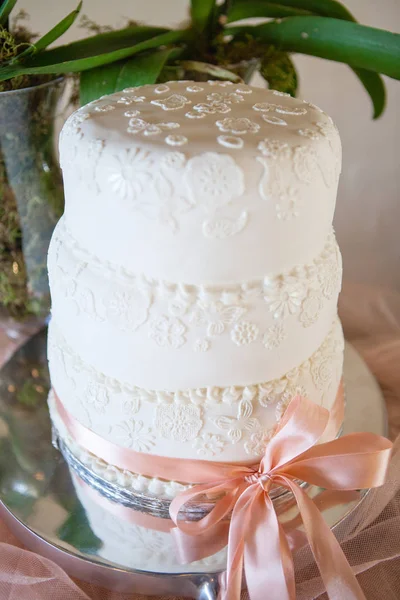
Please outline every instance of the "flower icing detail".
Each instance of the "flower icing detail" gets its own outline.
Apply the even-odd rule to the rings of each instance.
[[[275,409],[276,419],[278,423],[282,418],[284,414],[292,399],[297,396],[307,397],[307,391],[304,386],[297,386],[293,388],[288,387],[277,404]]]
[[[230,133],[235,135],[240,134],[252,133],[256,133],[260,130],[260,125],[252,121],[246,117],[242,117],[238,118],[226,118],[215,122],[217,126],[223,133]]]
[[[204,112],[200,112],[190,111],[184,114],[187,118],[194,119],[200,119],[205,117],[206,115],[206,113]]]
[[[338,256],[336,256],[335,259],[331,258],[325,262],[324,267],[318,270],[318,278],[323,296],[328,299],[331,299],[334,294],[337,290],[340,285],[341,275],[341,264]]]
[[[195,352],[205,352],[209,350],[211,346],[210,345],[210,341],[206,338],[202,339],[197,339],[194,344],[193,348]]]
[[[287,126],[287,122],[283,119],[273,115],[266,114],[262,114],[262,119],[269,124],[281,126]]]
[[[231,107],[227,103],[214,101],[207,103],[199,103],[193,106],[194,111],[204,114],[225,114],[231,111]]]
[[[111,104],[104,104],[102,105],[98,105],[94,107],[94,110],[97,112],[109,112],[116,109],[115,105]]]
[[[125,288],[116,289],[115,286],[112,286],[109,293],[104,300],[104,304],[108,320],[121,331],[136,331],[143,323],[147,321],[151,298],[150,294],[146,294],[143,290],[137,289],[129,290]]]
[[[154,92],[157,94],[160,94],[165,93],[170,90],[169,86],[168,86],[164,84],[160,84],[154,88]]]
[[[207,96],[207,101],[212,102],[216,102],[228,104],[235,104],[244,101],[244,98],[240,94],[233,92],[213,92]]]
[[[143,421],[139,420],[130,419],[115,427],[117,428],[119,439],[123,442],[124,446],[139,452],[150,452],[155,443],[155,437],[152,433],[151,428],[145,427]]]
[[[238,86],[235,91],[239,94],[252,94],[253,92],[253,91],[250,87],[246,86]]]
[[[306,290],[304,284],[294,277],[287,276],[289,277],[283,277],[270,285],[267,289],[267,295],[263,296],[267,304],[275,319],[281,319],[289,315],[299,313],[301,305],[306,294]]]
[[[165,138],[165,142],[170,145],[175,146],[180,146],[184,145],[188,142],[188,138],[182,135],[174,135],[170,134]]]
[[[130,148],[116,155],[108,156],[103,168],[100,169],[100,173],[105,177],[113,193],[125,200],[135,200],[138,196],[144,192],[145,185],[151,183],[151,173],[153,165],[153,161],[148,152],[137,148]]]
[[[253,106],[253,110],[261,112],[274,112],[286,115],[290,115],[297,116],[305,115],[307,113],[307,109],[303,106],[295,107],[288,107],[280,105],[269,103],[258,103]]]
[[[189,85],[191,86],[187,86],[186,90],[191,93],[195,93],[200,92],[204,90],[204,88],[198,85]]]
[[[197,454],[201,457],[212,457],[220,454],[224,449],[226,445],[226,441],[218,434],[204,433],[195,440],[192,447],[197,450]]]
[[[239,137],[235,136],[223,135],[221,135],[216,137],[219,144],[228,148],[231,148],[240,149],[243,147],[244,143],[243,139]]]
[[[99,384],[92,379],[89,380],[83,395],[83,401],[86,406],[91,405],[96,412],[100,413],[104,413],[107,405],[109,404],[110,398],[106,387]]]
[[[186,442],[195,439],[203,424],[201,417],[201,408],[193,405],[180,405],[171,404],[167,405],[161,405],[157,406],[154,424],[156,431],[164,438],[178,442]]]
[[[290,146],[285,142],[268,138],[266,138],[258,144],[257,148],[261,152],[263,156],[267,157],[273,160],[283,159],[284,160],[290,158],[291,152]]]
[[[278,90],[271,90],[273,95],[284,97],[291,97],[291,95],[289,93],[280,91]]]
[[[178,94],[173,94],[166,98],[154,100],[151,100],[151,103],[157,106],[160,106],[164,111],[173,110],[177,110],[181,109],[186,105],[192,103],[185,96]]]
[[[320,139],[320,135],[319,132],[314,130],[310,128],[306,128],[304,129],[300,129],[298,130],[298,134],[302,136],[312,140],[316,140]]]
[[[131,118],[129,121],[129,125],[127,129],[128,133],[137,134],[142,133],[146,136],[155,135],[159,134],[163,131],[179,128],[180,127],[179,123],[172,122],[166,123],[162,122],[156,123],[150,123],[140,118]]]
[[[236,220],[230,218],[222,217],[216,219],[203,221],[202,230],[205,237],[224,239],[240,233],[248,223],[248,212],[243,211]]]
[[[186,163],[186,159],[185,155],[181,152],[176,151],[174,152],[169,152],[163,156],[161,164],[162,166],[170,169],[174,169],[178,170],[184,167],[185,163]]]
[[[244,174],[242,170],[230,155],[208,152],[195,156],[188,161],[185,173],[186,184],[190,191],[195,203],[211,212],[228,204],[233,200],[243,194],[245,188],[244,183]]]
[[[242,438],[245,431],[249,432],[253,432],[261,428],[259,420],[252,416],[253,410],[253,406],[251,400],[242,399],[239,404],[236,418],[228,416],[219,416],[212,420],[218,429],[227,431],[228,437],[233,444],[238,443]]]
[[[280,346],[284,342],[287,337],[287,334],[284,328],[283,323],[278,323],[268,328],[266,332],[264,333],[262,342],[264,346],[267,350],[272,350]]]
[[[302,302],[301,311],[299,315],[299,319],[303,326],[304,327],[309,327],[317,322],[323,305],[321,295],[315,292],[310,291],[306,297]]]
[[[254,456],[261,457],[265,452],[266,447],[272,436],[274,432],[274,428],[269,431],[259,430],[251,433],[250,438],[245,442],[244,447],[246,454]]]
[[[305,183],[311,183],[315,177],[317,170],[318,170],[317,155],[314,149],[308,146],[299,146],[294,149],[294,167],[295,173],[299,180]]]
[[[225,331],[226,325],[231,325],[237,322],[243,315],[247,311],[243,306],[225,305],[221,302],[212,302],[210,303],[199,303],[199,305],[192,314],[192,321],[196,326],[205,325],[207,326],[207,336],[213,337],[221,335]]]
[[[251,343],[255,341],[258,337],[259,331],[258,327],[254,324],[246,321],[242,321],[235,324],[231,332],[231,338],[234,343],[238,346],[246,345]]]
[[[170,317],[166,315],[162,315],[150,323],[150,331],[149,335],[160,347],[169,347],[175,349],[180,348],[186,341],[185,335],[187,328],[178,318]]]
[[[124,116],[129,117],[129,118],[136,117],[139,115],[140,115],[140,111],[135,109],[131,109],[124,112]]]
[[[290,220],[299,216],[299,202],[297,197],[295,188],[292,186],[287,186],[281,188],[277,190],[277,194],[279,201],[275,206],[276,214],[277,218],[283,220]]]

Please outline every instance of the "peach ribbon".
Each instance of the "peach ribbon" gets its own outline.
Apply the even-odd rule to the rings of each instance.
[[[171,503],[170,515],[176,526],[174,533],[183,562],[189,562],[194,552],[199,558],[199,550],[206,545],[201,540],[228,535],[228,551],[227,568],[221,600],[239,600],[240,596],[243,566],[251,600],[264,600],[267,592],[269,600],[295,600],[295,585],[293,561],[288,538],[278,518],[269,493],[273,486],[281,486],[291,491],[294,495],[308,540],[330,600],[366,599],[335,537],[316,506],[296,480],[301,480],[329,490],[350,490],[377,487],[383,484],[389,462],[392,444],[385,438],[369,433],[357,433],[344,436],[336,440],[316,445],[329,423],[329,411],[300,396],[292,400],[281,421],[278,430],[267,446],[265,453],[257,470],[246,467],[230,467],[230,474],[226,465],[217,479],[215,464],[208,483],[196,486],[179,494]],[[200,500],[204,494],[222,495],[208,514],[199,521],[190,522],[179,519],[179,511],[188,501]],[[226,519],[232,511],[229,528]]]

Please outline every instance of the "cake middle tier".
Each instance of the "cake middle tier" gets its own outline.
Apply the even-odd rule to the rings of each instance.
[[[250,385],[279,378],[315,352],[328,334],[337,311],[337,301],[341,283],[341,257],[333,232],[329,235],[321,252],[311,263],[295,265],[289,271],[249,281],[196,286],[149,279],[142,275],[129,273],[110,263],[104,263],[80,247],[67,230],[62,218],[54,233],[49,252],[49,273],[52,296],[52,318],[69,346],[85,361],[109,377],[143,388],[172,391],[210,386]]]

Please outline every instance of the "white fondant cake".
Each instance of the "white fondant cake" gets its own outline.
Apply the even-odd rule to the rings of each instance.
[[[343,337],[336,310],[341,281],[341,258],[332,227],[341,159],[340,137],[331,119],[314,105],[271,91],[219,82],[174,82],[127,89],[89,104],[72,115],[63,128],[60,145],[66,200],[65,213],[54,233],[49,253],[49,271],[52,299],[52,319],[49,331],[49,360],[52,383],[66,409],[85,426],[118,445],[157,455],[249,463],[258,459],[291,397],[299,392],[330,409],[335,398],[342,371]],[[50,400],[53,419],[66,436]]]

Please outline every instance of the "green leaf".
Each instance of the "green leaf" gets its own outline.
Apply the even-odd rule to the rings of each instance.
[[[69,29],[75,21],[81,10],[82,6],[82,0],[81,0],[78,5],[76,9],[71,12],[54,27],[47,33],[36,42],[33,45],[36,52],[43,50],[55,41]]]
[[[324,17],[309,16],[287,17],[280,22],[271,22],[256,26],[234,26],[225,29],[225,34],[249,34],[256,39],[273,45],[280,49],[291,52],[298,52],[348,64],[354,68],[359,68],[384,74],[400,80],[400,35],[382,30],[365,26],[352,22]]]
[[[18,55],[16,60],[19,61],[25,57],[32,54],[43,50],[60,37],[72,26],[81,10],[82,4],[82,0],[81,0],[76,9],[69,14],[63,19],[53,28],[35,43],[31,45]]]
[[[363,69],[354,68],[353,70],[363,85],[370,96],[373,104],[374,109],[373,118],[376,119],[380,117],[385,109],[386,99],[386,92],[384,83],[381,77],[376,73]]]
[[[214,10],[215,4],[215,0],[191,0],[191,16],[194,28],[197,32],[203,32],[210,20]]]
[[[126,61],[119,74],[116,85],[115,91],[119,91],[127,87],[135,87],[147,84],[152,84],[156,82],[167,60],[177,57],[181,50],[173,48],[160,50],[151,53],[141,54],[134,57]]]
[[[86,40],[51,50],[41,52],[19,65],[4,68],[0,70],[0,81],[24,74],[68,73],[82,71],[118,61],[146,50],[183,41],[188,37],[188,30],[171,31],[154,36],[154,28],[140,27],[132,30],[129,41],[127,34],[115,37],[109,45],[102,43],[100,54],[97,40],[109,35],[119,33],[127,30],[94,36],[94,43],[89,43],[90,37]],[[116,48],[111,51],[103,51],[110,46]],[[146,40],[138,42],[140,37]],[[140,35],[137,30],[142,30]]]
[[[14,7],[17,1],[18,0],[4,0],[0,8],[0,25],[4,26],[6,23],[10,13]]]
[[[313,14],[309,11],[285,6],[277,3],[260,0],[238,0],[232,4],[227,14],[227,22],[229,23],[243,19],[259,17],[274,18],[280,18],[299,15],[308,15]]]
[[[268,83],[270,89],[274,89],[283,92],[288,93],[294,96],[296,95],[298,80],[296,69],[290,57],[286,52],[278,51],[272,47],[263,57],[261,62],[260,73]]]
[[[80,81],[80,103],[83,105],[104,95],[119,91],[130,86],[135,87],[141,85],[155,83],[165,63],[173,53],[175,49],[166,49],[148,53],[140,54],[126,60],[101,66],[96,68],[85,71],[81,74]]]
[[[268,4],[273,4],[281,6],[290,7],[300,10],[306,10],[317,15],[351,21],[355,22],[356,20],[347,8],[339,2],[335,0],[268,0]]]

